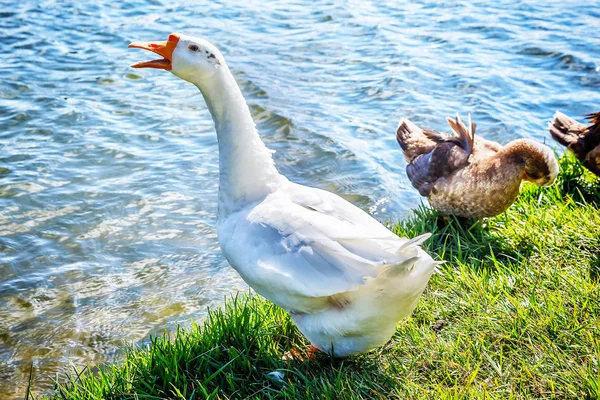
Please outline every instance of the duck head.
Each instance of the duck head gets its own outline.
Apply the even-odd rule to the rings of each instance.
[[[540,186],[551,186],[555,181],[559,171],[559,166],[553,151],[548,147],[540,143],[527,139],[522,139],[517,141],[516,151],[524,162],[524,168],[523,179],[534,183]]]
[[[219,73],[220,69],[226,68],[226,64],[222,55],[216,47],[204,39],[174,33],[169,36],[168,41],[146,42],[133,42],[127,47],[145,49],[153,52],[164,58],[149,61],[139,62],[131,66],[134,68],[150,68],[161,69],[169,71],[180,78],[193,83],[209,79]]]

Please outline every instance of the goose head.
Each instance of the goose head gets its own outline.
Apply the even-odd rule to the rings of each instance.
[[[161,56],[162,59],[140,62],[133,64],[132,68],[150,68],[161,69],[169,71],[180,78],[193,83],[210,79],[226,66],[223,56],[217,48],[205,39],[174,33],[169,36],[168,41],[146,42],[133,42],[127,47],[146,49]]]

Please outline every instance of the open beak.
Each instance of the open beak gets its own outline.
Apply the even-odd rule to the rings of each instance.
[[[130,66],[133,68],[153,68],[158,69],[171,70],[172,66],[172,54],[179,40],[179,35],[175,34],[171,34],[167,41],[155,42],[133,42],[127,47],[132,48],[139,48],[151,51],[163,57],[164,58],[150,61],[139,62]]]

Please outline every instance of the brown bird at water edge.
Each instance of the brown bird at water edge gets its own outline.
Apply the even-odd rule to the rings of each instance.
[[[600,112],[588,114],[586,117],[591,123],[589,126],[578,122],[564,114],[557,111],[549,125],[549,130],[553,138],[558,142],[568,148],[585,167],[598,176],[600,176]]]
[[[503,146],[500,144],[475,135],[476,124],[472,123],[469,114],[468,129],[457,115],[456,119],[447,118],[453,134],[444,134],[433,130],[421,129],[406,118],[401,120],[396,133],[397,140],[404,153],[407,163],[407,175],[412,184],[422,196],[427,197],[431,206],[443,213],[469,218],[478,218],[495,216],[505,211],[514,202],[519,192],[521,183],[524,179],[540,186],[549,186],[555,181],[559,168],[557,161],[551,149],[531,139],[517,139]]]

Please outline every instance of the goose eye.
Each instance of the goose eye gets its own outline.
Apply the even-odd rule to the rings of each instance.
[[[188,45],[189,50],[191,50],[192,52],[196,52],[200,49],[199,48],[197,45],[193,44],[189,46]]]

